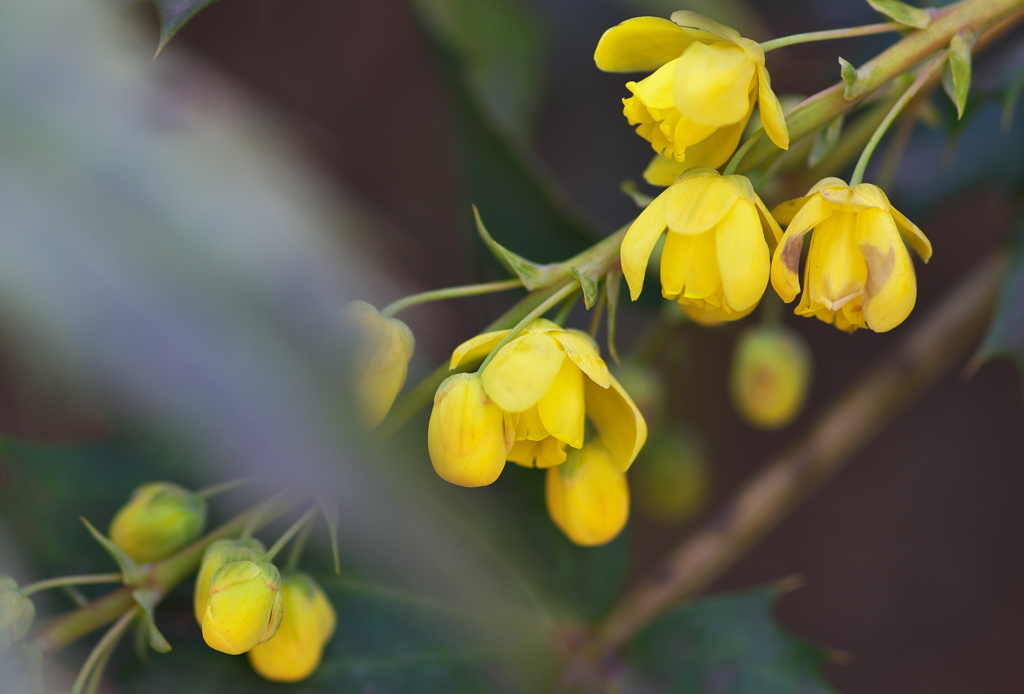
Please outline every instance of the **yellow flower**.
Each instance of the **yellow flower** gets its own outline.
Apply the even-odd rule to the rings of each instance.
[[[371,305],[362,301],[353,301],[346,306],[345,315],[357,333],[354,376],[358,402],[364,423],[369,429],[378,426],[384,419],[405,382],[408,365],[415,348],[415,340],[408,326],[397,319],[384,317]]]
[[[640,295],[649,258],[661,234],[668,230],[660,266],[663,297],[678,301],[693,319],[704,324],[739,319],[751,312],[765,292],[770,272],[770,244],[781,236],[781,229],[753,190],[748,179],[737,175],[720,176],[714,169],[700,168],[688,170],[644,209],[628,230],[621,244],[621,266],[633,300]]]
[[[623,528],[629,516],[629,491],[625,473],[611,458],[607,449],[599,442],[586,444],[580,451],[572,451],[565,463],[547,470],[546,495],[548,511],[555,524],[576,544],[590,546],[605,544],[615,538]]]
[[[730,388],[733,402],[744,419],[761,429],[776,429],[786,425],[796,417],[802,407],[807,394],[811,372],[811,352],[799,335],[782,327],[758,327],[747,329],[738,339],[730,373]]]
[[[194,592],[194,611],[197,623],[202,625],[210,592],[210,584],[213,577],[220,568],[227,564],[242,561],[249,561],[258,562],[266,552],[265,548],[256,538],[219,540],[212,543],[205,550],[196,580]]]
[[[838,178],[826,178],[814,186],[805,197],[784,203],[773,210],[774,217],[788,226],[774,254],[772,265],[772,285],[785,302],[791,302],[801,290],[798,272],[804,236],[813,230],[805,271],[803,296],[795,311],[798,315],[815,316],[847,332],[863,327],[883,333],[899,325],[910,313],[916,303],[916,276],[904,239],[926,263],[932,254],[931,243],[917,226],[893,207],[881,189],[871,184],[861,184],[851,187]]]
[[[654,72],[646,78],[626,85],[634,96],[624,99],[624,114],[640,135],[649,141],[658,155],[645,175],[649,182],[667,186],[686,167],[719,167],[726,162],[735,149],[756,103],[760,103],[761,119],[766,133],[778,147],[788,149],[789,137],[781,105],[771,88],[763,51],[758,43],[742,37],[734,30],[693,12],[681,11],[672,14],[672,21],[654,17],[641,17],[630,19],[606,31],[595,50],[595,62],[600,69],[610,72]]]
[[[314,672],[320,661],[324,647],[332,637],[336,623],[336,614],[327,596],[313,578],[304,573],[291,573],[284,576],[281,591],[283,598],[283,617],[276,636],[248,651],[249,661],[256,672],[268,680],[282,682],[296,682],[306,679]]]
[[[165,559],[201,534],[205,524],[206,514],[206,503],[200,496],[173,483],[155,482],[141,485],[134,490],[128,502],[120,509],[111,522],[108,533],[112,541],[134,560],[139,563],[148,563]]]
[[[280,573],[274,565],[267,562],[239,561],[224,565],[216,572],[210,582],[209,596],[202,622],[203,637],[207,644],[216,650],[233,655],[241,654],[270,639],[276,634],[283,615],[283,605]]]
[[[584,332],[563,328],[546,319],[536,319],[519,335],[501,348],[479,376],[482,393],[503,415],[504,439],[508,448],[507,459],[524,466],[543,468],[561,464],[566,458],[566,447],[579,448],[584,444],[585,419],[589,416],[616,465],[625,472],[646,440],[646,423],[633,402],[609,372],[592,338]],[[475,337],[456,348],[451,361],[451,368],[483,358],[507,335],[508,331],[496,331]]]
[[[462,373],[451,376],[441,384],[436,392],[428,426],[428,450],[434,469],[440,477],[451,483],[468,487],[484,486],[493,483],[503,470],[508,449],[503,412],[486,396],[479,375]]]

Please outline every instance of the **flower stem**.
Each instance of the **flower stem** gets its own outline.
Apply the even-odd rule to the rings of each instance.
[[[212,485],[197,491],[196,494],[202,498],[207,499],[232,490],[239,487],[249,484],[257,480],[257,476],[250,476],[224,482],[216,485]]]
[[[521,319],[502,339],[488,355],[478,369],[481,373],[499,351],[516,337],[531,323],[571,294],[579,289],[579,282],[571,281]]]
[[[767,52],[779,48],[803,43],[848,38],[892,32],[898,32],[908,28],[896,22],[886,22],[874,24],[840,29],[803,33],[782,37],[761,43],[762,51]]]
[[[271,562],[274,558],[294,535],[304,528],[318,510],[318,506],[314,505],[303,514],[299,519],[294,522],[268,551],[261,560],[263,562]]]
[[[35,593],[52,588],[65,586],[89,584],[121,583],[124,577],[119,573],[106,573],[104,574],[94,574],[63,576],[39,581],[24,586],[17,591],[23,596],[27,597]]]
[[[934,73],[944,65],[949,55],[949,49],[943,51],[919,74],[917,78],[896,102],[879,125],[865,147],[857,163],[850,180],[850,187],[855,186],[863,182],[864,173],[872,155],[878,144],[892,123],[906,105],[920,90]]]
[[[445,288],[418,293],[400,299],[388,305],[379,312],[385,317],[390,317],[407,308],[420,304],[434,301],[494,293],[522,287],[522,281],[517,278],[489,283],[476,284]]]
[[[579,292],[574,292],[566,300],[552,320],[560,326],[564,326],[565,323],[579,299]]]
[[[115,648],[132,620],[139,614],[141,608],[137,606],[125,612],[96,644],[78,674],[71,690],[71,694],[82,694],[85,686],[92,678],[93,670],[101,660],[105,660],[107,652]]]
[[[760,138],[764,132],[763,128],[756,132],[737,150],[729,161],[722,175],[733,175],[738,167],[744,156]]]

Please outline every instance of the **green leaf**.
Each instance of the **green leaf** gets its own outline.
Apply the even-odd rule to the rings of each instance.
[[[96,529],[84,516],[79,519],[85,524],[91,534],[116,562],[120,568],[125,584],[133,586],[141,585],[145,578],[142,568],[131,559],[124,551]]]
[[[950,46],[950,51],[944,74],[943,85],[945,91],[956,107],[958,119],[962,118],[966,104],[971,82],[972,52],[976,37],[972,32],[960,32],[951,39]]]
[[[705,598],[676,609],[651,624],[628,645],[627,654],[630,670],[628,678],[638,691],[681,692],[714,692],[718,694],[821,694],[833,691],[820,677],[819,669],[826,656],[822,651],[795,638],[779,627],[772,617],[774,604],[784,589],[781,583],[740,593]]]
[[[528,290],[535,290],[547,286],[565,274],[564,267],[558,264],[541,265],[530,261],[509,250],[494,240],[484,225],[478,209],[474,205],[473,210],[476,227],[479,235],[496,259],[510,272],[517,276]]]
[[[615,269],[608,272],[606,276],[605,287],[607,298],[608,325],[607,330],[607,344],[609,353],[616,363],[621,366],[621,361],[617,352],[616,341],[617,312],[621,289],[622,273],[620,269]]]
[[[897,0],[867,0],[868,4],[879,13],[898,23],[917,29],[924,29],[931,23],[932,17],[928,10],[916,7]]]
[[[1009,358],[1016,366],[1020,375],[1024,380],[1024,222],[1018,226],[1014,235],[1011,264],[1005,276],[999,300],[985,338],[976,355],[972,358],[968,370],[973,371],[989,360],[1001,357]]]
[[[153,0],[159,16],[161,26],[158,53],[164,48],[173,36],[199,12],[217,0]]]
[[[599,294],[599,280],[589,273],[581,271],[577,267],[572,267],[571,271],[573,275],[579,282],[582,290],[585,306],[588,310],[592,308],[597,301]]]
[[[817,166],[822,160],[834,151],[840,140],[844,122],[844,116],[840,115],[831,121],[828,126],[818,131],[814,139],[810,152],[808,156],[807,165],[810,168]]]
[[[146,589],[135,589],[132,594],[135,601],[143,610],[140,619],[144,627],[149,646],[160,653],[166,653],[171,651],[171,646],[156,625],[154,612],[155,606],[163,596],[157,591]]]
[[[841,77],[846,86],[844,90],[844,98],[849,100],[857,97],[859,92],[857,82],[859,75],[857,69],[848,61],[839,56],[838,60],[841,66]]]

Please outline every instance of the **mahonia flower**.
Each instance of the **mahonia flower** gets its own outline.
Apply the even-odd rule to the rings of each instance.
[[[874,185],[862,183],[852,187],[837,178],[826,178],[811,188],[807,196],[784,203],[773,210],[774,217],[788,226],[774,254],[772,265],[772,285],[783,301],[791,302],[801,290],[798,272],[804,236],[813,229],[804,275],[804,292],[795,314],[815,317],[848,332],[861,328],[883,333],[902,323],[911,312],[916,302],[916,276],[904,239],[926,263],[932,255],[931,243],[917,226],[893,207],[881,189]]]
[[[199,536],[204,528],[206,517],[206,502],[199,495],[175,484],[166,482],[155,482],[141,485],[134,490],[128,502],[120,509],[111,522],[108,533],[112,541],[134,560],[139,563],[155,562],[166,558]]]
[[[0,655],[13,644],[21,640],[28,632],[35,619],[35,608],[33,602],[27,597],[18,592],[17,582],[9,575],[0,575]]]
[[[210,584],[213,577],[220,568],[227,564],[242,561],[260,562],[266,551],[261,542],[253,537],[245,539],[231,539],[219,540],[212,543],[205,550],[197,576],[194,591],[194,611],[197,623],[202,625],[210,592]]]
[[[284,575],[281,590],[283,598],[283,617],[276,636],[248,651],[249,662],[257,673],[268,680],[280,682],[297,682],[305,679],[313,673],[319,664],[325,646],[330,640],[336,627],[336,613],[325,593],[312,577],[299,571]]]
[[[536,319],[522,333],[500,349],[480,374],[459,374],[448,378],[438,389],[428,431],[430,455],[436,471],[443,479],[465,486],[481,486],[495,481],[507,460],[529,467],[545,468],[560,464],[566,460],[566,447],[579,448],[584,444],[585,418],[589,416],[615,464],[623,471],[629,467],[647,437],[646,425],[638,409],[606,367],[591,336],[578,330],[564,329],[547,319]],[[452,355],[451,368],[486,357],[509,332],[497,331],[474,337],[458,347]]]
[[[345,309],[346,316],[357,332],[357,342],[354,375],[360,413],[366,427],[373,428],[380,424],[384,419],[405,382],[409,362],[415,349],[414,336],[406,324],[399,320],[383,316],[371,305],[362,301],[355,301],[348,304]]]
[[[634,301],[640,295],[649,258],[660,236],[667,231],[660,267],[663,297],[678,301],[691,319],[704,324],[736,320],[750,313],[764,294],[770,274],[770,248],[781,237],[781,229],[757,195],[746,177],[737,175],[720,176],[713,168],[689,169],[647,206],[632,224],[623,239],[620,252],[622,270]]]
[[[615,538],[623,528],[629,516],[629,490],[625,472],[615,463],[601,442],[587,443],[579,451],[572,451],[564,464],[547,469],[546,498],[549,514],[557,526],[576,544],[590,546],[605,544]]]
[[[203,638],[209,646],[219,651],[233,655],[241,654],[270,639],[276,634],[283,616],[283,603],[280,573],[274,565],[266,562],[239,561],[223,565],[213,576],[209,585],[209,595],[202,621]]]
[[[643,138],[648,140],[658,155],[645,175],[650,182],[667,185],[685,168],[698,167],[717,168],[726,162],[736,147],[756,104],[760,103],[761,119],[765,132],[778,147],[788,149],[789,137],[781,105],[771,88],[763,51],[758,43],[742,37],[734,30],[693,12],[682,11],[672,14],[672,21],[654,17],[641,17],[630,19],[606,31],[595,50],[595,61],[599,69],[610,72],[654,72],[642,81],[625,84],[634,95],[623,100],[625,116]]]
[[[794,419],[801,409],[807,395],[811,372],[811,352],[798,334],[780,326],[757,326],[747,330],[738,338],[730,373],[730,390],[735,407],[746,421],[765,430],[781,428]]]

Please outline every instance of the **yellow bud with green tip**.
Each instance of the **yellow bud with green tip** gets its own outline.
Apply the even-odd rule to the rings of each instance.
[[[274,565],[266,562],[240,561],[221,566],[210,581],[209,596],[202,622],[203,637],[207,644],[216,650],[233,655],[241,654],[270,639],[276,634],[283,616],[283,604],[280,573]]]
[[[31,627],[35,617],[35,608],[31,600],[18,592],[18,585],[11,576],[0,575],[0,652],[4,651],[14,643],[22,639]]]
[[[206,520],[206,502],[201,496],[178,485],[167,482],[154,482],[141,485],[134,490],[129,500],[116,514],[110,525],[108,533],[110,539],[136,562],[141,564],[159,561],[168,557],[198,537],[203,531]]]
[[[245,539],[221,540],[211,543],[206,549],[197,575],[194,593],[194,610],[197,623],[202,624],[205,613],[210,591],[210,583],[215,573],[226,564],[242,561],[249,561],[258,562],[266,552],[263,544],[254,538]]]
[[[735,407],[745,420],[762,429],[777,429],[789,423],[799,414],[807,395],[812,367],[811,353],[801,337],[793,331],[780,327],[757,327],[749,329],[740,336],[733,359],[730,376],[730,390]]]
[[[256,672],[268,680],[282,682],[297,682],[305,679],[313,673],[321,660],[323,649],[333,635],[336,623],[336,613],[325,593],[311,576],[300,572],[291,572],[283,577],[282,590],[284,615],[277,633],[271,640],[257,646],[248,652],[249,661]]]

